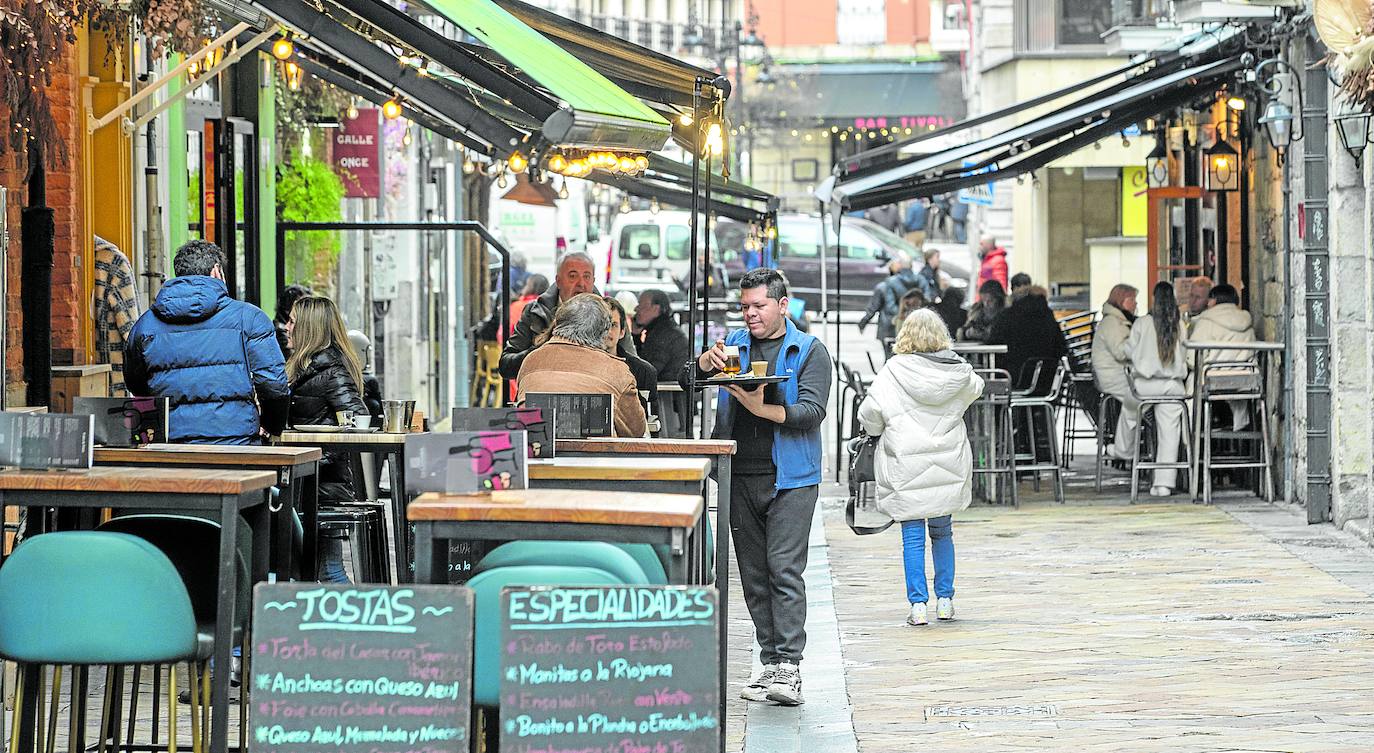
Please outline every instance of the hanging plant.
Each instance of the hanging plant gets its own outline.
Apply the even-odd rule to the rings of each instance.
[[[206,40],[217,36],[218,26],[215,14],[201,0],[134,0],[131,5],[131,13],[140,21],[141,29],[148,39],[153,57],[158,58],[170,52],[174,53],[191,54],[203,47]]]

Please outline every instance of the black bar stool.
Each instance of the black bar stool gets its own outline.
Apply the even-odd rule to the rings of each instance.
[[[387,549],[385,517],[383,513],[382,504],[369,502],[323,507],[319,511],[319,536],[323,538],[347,540],[353,572],[354,581],[360,583],[390,583],[390,559]],[[316,578],[321,563],[316,563]]]

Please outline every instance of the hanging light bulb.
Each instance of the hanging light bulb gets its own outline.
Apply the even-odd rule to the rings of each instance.
[[[660,211],[661,207],[658,200],[655,196],[654,198],[652,198],[649,206],[649,210],[651,214],[657,215]]]
[[[548,158],[548,168],[554,172],[563,173],[568,167],[569,163],[566,157],[560,153],[555,153]]]
[[[506,174],[503,170],[498,177],[496,183],[497,187],[503,189],[507,187],[508,183],[506,176]]]
[[[289,36],[284,36],[277,39],[272,46],[272,55],[279,60],[285,61],[294,55],[295,50],[294,43],[290,40]]]
[[[354,102],[353,104],[351,101],[345,113],[346,117],[350,120],[356,120],[359,116],[359,110]]]
[[[634,158],[635,168],[641,171],[648,169],[649,165],[649,159],[644,155],[638,155]]]
[[[636,161],[632,158],[627,156],[623,156],[618,159],[617,163],[618,171],[626,173],[633,173],[637,168]]]
[[[558,198],[563,199],[569,198],[569,193],[567,185],[567,180],[566,178],[562,180],[559,190],[557,194]]]
[[[682,126],[687,127],[691,126],[693,124],[694,120],[690,113],[684,113],[679,117],[679,122]]]
[[[719,122],[712,122],[707,130],[706,141],[706,146],[711,155],[718,156],[724,151],[724,140],[723,131]]]
[[[394,120],[402,115],[402,108],[401,104],[397,98],[393,97],[384,103],[382,107],[382,115],[388,120]]]
[[[407,127],[402,139],[403,145],[408,147],[412,144],[413,140],[412,134],[410,129],[411,128]]]
[[[523,172],[528,166],[528,160],[522,153],[517,150],[510,155],[508,162],[510,169],[517,173]]]
[[[470,159],[465,159],[462,166],[463,173],[470,175],[476,171],[476,164]]]
[[[188,77],[192,78],[196,77],[199,73],[200,69],[200,62],[196,61],[191,63],[187,70],[188,74]]]
[[[304,70],[297,64],[293,61],[288,61],[285,65],[285,75],[287,86],[292,91],[299,91],[302,87],[304,75]]]
[[[619,212],[622,214],[628,214],[631,210],[631,206],[628,194],[622,198],[622,201],[619,208]]]

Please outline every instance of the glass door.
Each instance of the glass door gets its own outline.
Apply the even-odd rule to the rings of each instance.
[[[213,237],[224,252],[228,263],[225,275],[229,290],[235,298],[257,305],[261,304],[258,208],[259,187],[258,160],[258,145],[253,124],[243,119],[227,118],[218,122],[216,130],[215,181],[215,199],[217,219],[212,230],[207,221],[206,237]]]

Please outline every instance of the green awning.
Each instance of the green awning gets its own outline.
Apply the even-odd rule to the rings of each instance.
[[[670,124],[642,102],[535,30],[489,0],[426,0],[425,4],[471,34],[566,104],[572,110],[566,118],[552,118],[545,126],[545,137],[562,146],[606,147],[654,151],[663,148],[672,133]]]

